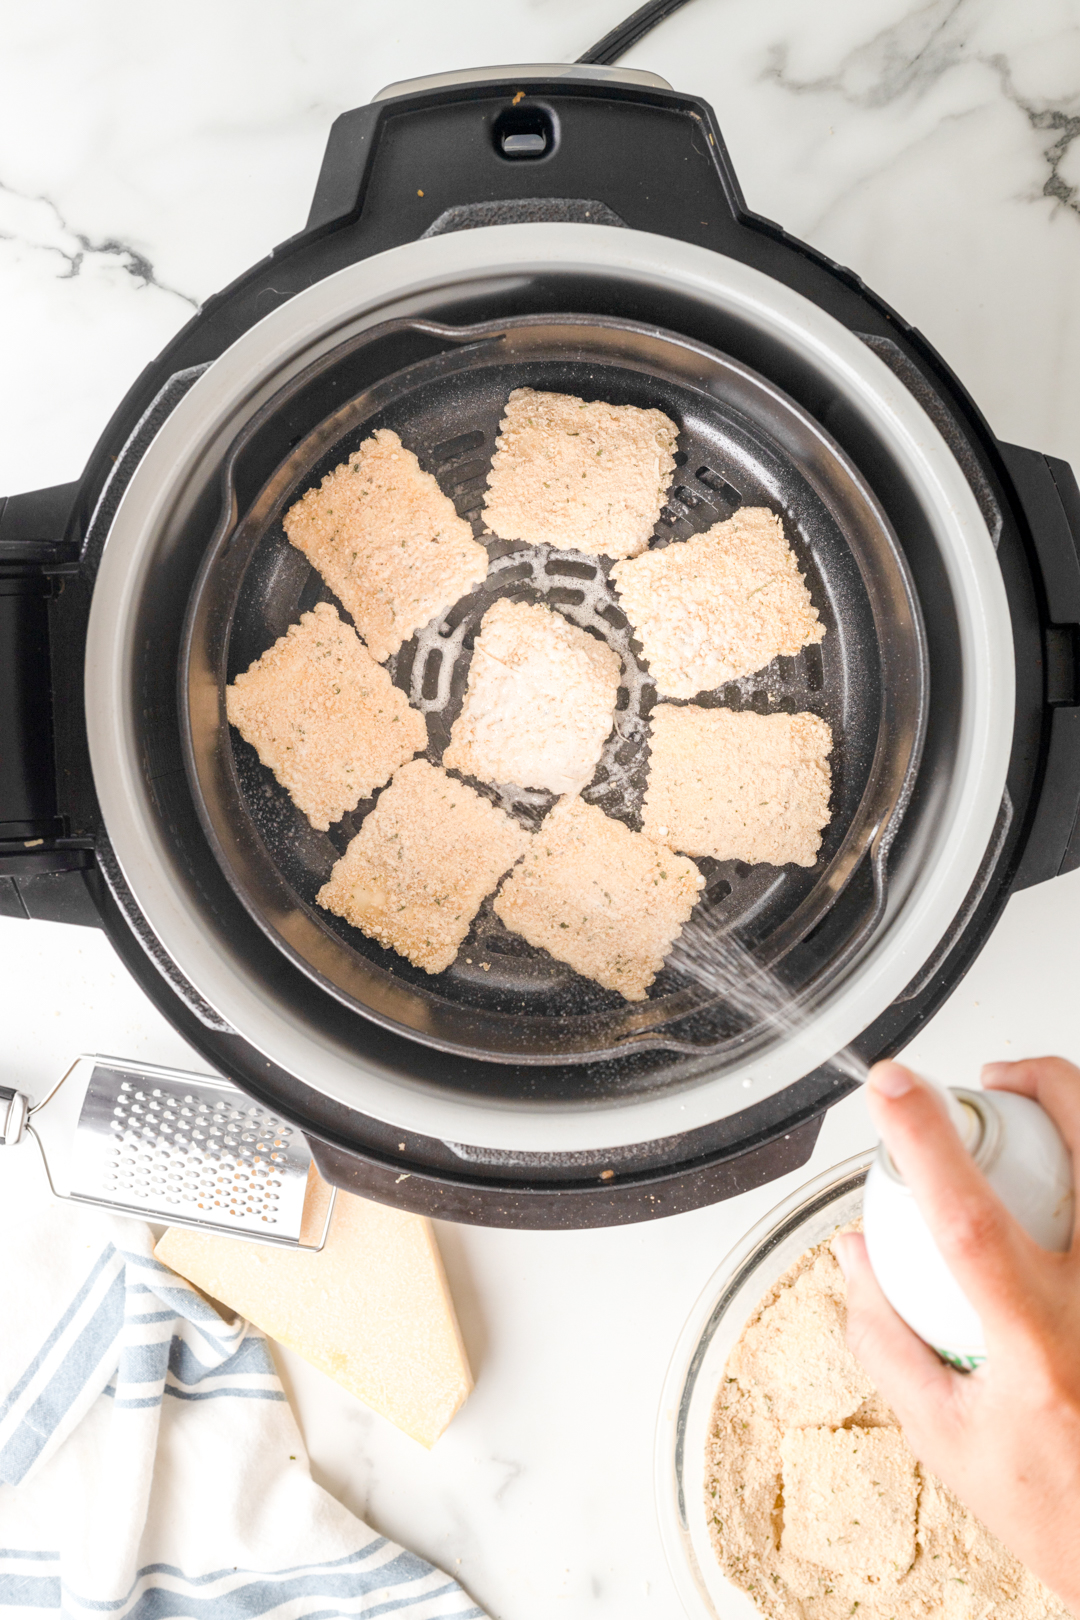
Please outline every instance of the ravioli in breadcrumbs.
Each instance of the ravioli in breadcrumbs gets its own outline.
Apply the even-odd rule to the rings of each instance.
[[[485,578],[488,562],[486,549],[473,539],[470,524],[458,516],[452,503],[392,430],[380,429],[286,512],[283,522],[289,541],[306,556],[346,608],[376,661],[383,662],[416,632]]]
[[[331,605],[320,602],[226,689],[227,716],[315,827],[323,831],[389,780],[396,768],[428,745],[426,718],[415,710]]]
[[[874,1386],[846,1343],[846,1284],[831,1248],[826,1244],[810,1256],[797,1276],[776,1286],[766,1307],[752,1317],[728,1359],[727,1374],[745,1389],[758,1388],[772,1419],[782,1426],[840,1428],[875,1396]],[[791,1346],[794,1340],[813,1347],[813,1354],[792,1355]]]
[[[643,832],[649,838],[690,855],[746,862],[814,866],[820,848],[822,831],[829,823],[831,728],[813,713],[761,713],[659,704],[652,710],[648,781],[643,806]]]
[[[600,401],[588,403],[574,396],[522,388],[510,393],[488,481],[485,518],[492,532],[504,539],[623,558],[635,556],[646,549],[673,475],[678,428],[662,411]]]
[[[883,1569],[893,1581],[906,1575],[915,1558],[919,1482],[917,1462],[901,1432],[889,1427],[838,1429],[827,1427],[789,1428],[780,1439],[784,1510],[779,1552],[789,1560],[801,1560],[833,1572],[879,1577]]]
[[[794,656],[804,647],[821,641],[825,633],[778,517],[766,508],[745,508],[703,533],[615,565],[611,571],[622,606],[640,638],[649,669],[662,695],[688,698],[763,668],[779,655]]]
[[[319,904],[431,974],[444,970],[454,959],[485,896],[526,849],[532,835],[472,789],[421,759],[401,767],[316,896]]]
[[[612,724],[622,668],[620,658],[612,649],[543,605],[499,600],[486,611],[473,653],[465,699],[443,758],[444,765],[487,782],[546,789],[557,794],[577,792],[590,782]]]
[[[564,797],[546,816],[521,863],[511,875],[494,902],[494,910],[506,926],[587,977],[633,1001],[642,1000],[692,910],[705,880],[692,861],[658,848],[651,841],[576,797]]]

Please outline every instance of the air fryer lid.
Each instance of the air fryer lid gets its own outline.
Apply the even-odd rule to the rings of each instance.
[[[724,1118],[752,1100],[778,1091],[868,1025],[919,972],[962,902],[987,846],[1001,797],[1012,724],[1012,669],[997,652],[1009,639],[1007,607],[990,537],[959,467],[922,409],[867,347],[809,301],[752,269],[694,246],[627,230],[571,225],[516,225],[412,243],[348,268],[299,294],[233,343],[176,406],[134,472],[109,533],[95,589],[87,645],[86,692],[95,782],[123,876],[169,957],[245,1041],[327,1097],[404,1129],[498,1149],[555,1152],[641,1142]],[[887,867],[874,934],[820,1002],[810,1041],[777,1041],[767,1054],[719,1066],[714,1056],[664,1052],[653,1069],[622,1060],[563,1070],[590,1079],[555,1096],[533,1093],[522,1066],[447,1063],[446,1080],[435,1065],[387,1055],[371,1022],[287,958],[239,902],[192,821],[182,766],[167,744],[160,672],[221,509],[221,467],[230,447],[268,401],[304,370],[377,325],[419,318],[446,325],[527,308],[573,309],[564,286],[578,287],[584,309],[612,309],[639,321],[662,309],[666,326],[703,336],[756,371],[783,377],[787,389],[844,424],[845,444],[858,446],[859,473],[902,519],[901,540],[920,587],[933,580],[934,658],[952,659],[960,677],[936,694],[931,723],[949,746],[935,746],[933,780],[924,768]],[[246,514],[283,456],[284,445],[250,486],[237,485],[237,510]],[[324,409],[295,422],[301,441],[329,413]],[[845,895],[814,935],[827,933]],[[597,1084],[601,1070],[614,1075],[606,1091]]]
[[[557,315],[459,327],[405,321],[374,328],[324,356],[265,406],[226,457],[226,511],[191,600],[181,685],[191,781],[207,832],[233,888],[254,919],[300,968],[352,1008],[430,1044],[471,1057],[538,1064],[619,1056],[628,1046],[691,1046],[726,1061],[770,1037],[674,969],[662,973],[643,1007],[602,989],[504,928],[487,899],[454,965],[434,978],[315,904],[315,896],[372,804],[365,803],[326,834],[317,833],[225,717],[225,686],[317,601],[337,601],[282,531],[282,513],[378,428],[392,428],[435,476],[490,549],[488,579],[410,641],[388,663],[391,675],[429,720],[429,760],[438,763],[462,700],[473,641],[486,608],[497,598],[547,603],[616,649],[624,670],[615,727],[584,799],[637,827],[645,782],[647,717],[657,695],[612,586],[609,559],[501,541],[486,534],[481,502],[495,437],[510,389],[525,386],[662,409],[679,424],[679,473],[655,532],[654,546],[701,532],[743,504],[780,510],[827,632],[823,643],[694,701],[764,712],[812,710],[828,720],[834,734],[832,818],[813,869],[709,861],[695,925],[719,936],[735,928],[770,964],[788,958],[843,894],[860,862],[881,866],[908,795],[923,730],[927,685],[922,632],[909,574],[884,513],[848,458],[794,401],[743,365],[686,339],[632,322]],[[830,930],[827,957],[807,947],[786,967],[791,990],[820,997],[872,930],[884,881],[876,873]],[[550,793],[473,784],[533,830],[556,799]],[[272,469],[246,510],[238,514],[237,484],[250,489],[268,465]]]

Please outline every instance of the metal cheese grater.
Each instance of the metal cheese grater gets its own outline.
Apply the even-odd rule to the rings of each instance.
[[[0,1145],[13,1146],[29,1135],[37,1142],[51,1188],[57,1196],[145,1220],[185,1226],[282,1246],[319,1250],[325,1242],[334,1203],[334,1189],[317,1232],[304,1231],[304,1213],[312,1159],[305,1136],[225,1080],[102,1056],[81,1056],[40,1104],[31,1105],[25,1094],[0,1086]]]

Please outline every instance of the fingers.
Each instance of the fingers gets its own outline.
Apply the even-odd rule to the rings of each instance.
[[[985,1088],[1012,1091],[1036,1100],[1044,1107],[1059,1129],[1075,1162],[1080,1163],[1080,1068],[1060,1057],[1043,1057],[1012,1062],[985,1064],[980,1077]]]
[[[872,1068],[868,1084],[869,1108],[900,1174],[909,1187],[948,1266],[992,1336],[996,1325],[1006,1326],[1024,1304],[1030,1293],[1032,1269],[1037,1263],[1037,1249],[992,1191],[958,1136],[935,1089],[901,1065],[886,1062]]]
[[[834,1239],[833,1248],[847,1281],[848,1345],[905,1428],[911,1428],[915,1444],[919,1433],[939,1428],[954,1393],[953,1385],[958,1376],[906,1325],[888,1302],[871,1268],[862,1234],[845,1232]]]

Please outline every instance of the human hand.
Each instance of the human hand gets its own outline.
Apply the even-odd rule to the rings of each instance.
[[[943,1363],[891,1308],[874,1276],[861,1235],[847,1233],[836,1240],[837,1256],[848,1280],[848,1343],[895,1413],[917,1458],[950,1488],[1022,1562],[1080,1616],[1080,1238],[1063,1254],[1043,1250],[1014,1220],[973,1164],[934,1089],[898,1063],[880,1063],[870,1073],[868,1097],[872,1117],[957,1281],[979,1314],[986,1334],[987,1363],[964,1375]],[[1037,1100],[1057,1124],[1080,1175],[1080,1069],[1058,1057],[987,1065],[981,1077],[985,1088],[1013,1091]]]

